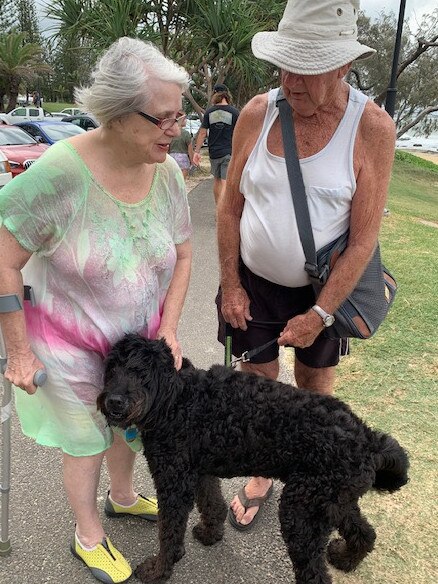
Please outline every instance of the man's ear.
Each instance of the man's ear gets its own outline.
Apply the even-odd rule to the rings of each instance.
[[[349,63],[339,68],[339,72],[338,74],[339,78],[344,78],[348,73],[351,68],[352,64],[352,62]]]

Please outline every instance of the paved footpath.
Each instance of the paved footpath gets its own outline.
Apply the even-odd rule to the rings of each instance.
[[[82,564],[69,553],[69,545],[74,532],[74,523],[62,489],[61,458],[59,451],[41,447],[21,435],[15,415],[13,421],[11,512],[10,530],[12,545],[12,555],[0,559],[0,584],[91,584],[96,581]],[[239,534],[227,522],[224,540],[211,548],[206,548],[193,539],[190,530],[196,521],[197,511],[192,512],[186,537],[186,556],[177,564],[169,584],[216,584],[261,583],[290,584],[293,580],[290,564],[279,531],[276,503],[280,490],[277,484],[274,495],[266,505],[256,529],[252,533]],[[198,367],[209,367],[212,363],[223,363],[223,350],[216,340],[216,320],[214,300],[218,282],[218,272],[212,180],[208,179],[200,183],[189,195],[195,232],[193,273],[180,328],[180,336],[185,353]],[[104,472],[101,480],[99,499],[105,528],[112,540],[134,566],[157,549],[157,530],[154,524],[133,519],[109,520],[103,514],[103,506],[107,485],[107,477]],[[136,486],[143,494],[153,494],[153,486],[143,457],[139,455],[136,467]],[[243,478],[223,481],[224,496],[229,501],[243,483]]]

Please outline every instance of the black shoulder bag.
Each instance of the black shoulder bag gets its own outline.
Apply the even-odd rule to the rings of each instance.
[[[348,231],[316,252],[306,194],[296,147],[293,119],[290,106],[280,89],[276,102],[279,110],[286,163],[299,234],[306,260],[305,269],[309,276],[317,298],[337,260],[348,244]],[[355,288],[335,312],[335,323],[325,329],[325,335],[330,339],[350,337],[364,339],[369,338],[375,333],[387,314],[396,294],[397,286],[396,281],[381,262],[379,245],[378,244],[370,261]]]

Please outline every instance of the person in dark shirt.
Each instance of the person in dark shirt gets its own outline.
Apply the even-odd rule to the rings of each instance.
[[[215,85],[212,100],[213,106],[207,109],[205,112],[202,124],[197,136],[193,161],[195,165],[199,165],[201,158],[200,152],[208,130],[208,142],[209,154],[211,165],[211,171],[214,176],[214,184],[213,189],[216,205],[225,190],[228,165],[231,158],[233,133],[239,114],[239,110],[230,105],[231,99],[230,93],[226,85],[220,84]]]

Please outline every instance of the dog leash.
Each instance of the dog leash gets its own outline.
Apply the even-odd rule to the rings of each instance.
[[[279,337],[275,337],[266,343],[251,350],[244,351],[240,357],[232,359],[232,328],[230,324],[226,322],[225,339],[225,366],[235,368],[238,362],[242,362],[243,363],[248,362],[255,356],[262,352],[270,346],[277,342]]]
[[[279,337],[276,337],[264,344],[251,350],[243,352],[241,356],[237,358],[232,359],[230,364],[232,368],[236,367],[237,363],[242,362],[242,363],[249,362],[253,357],[262,352],[270,346],[277,342]]]

